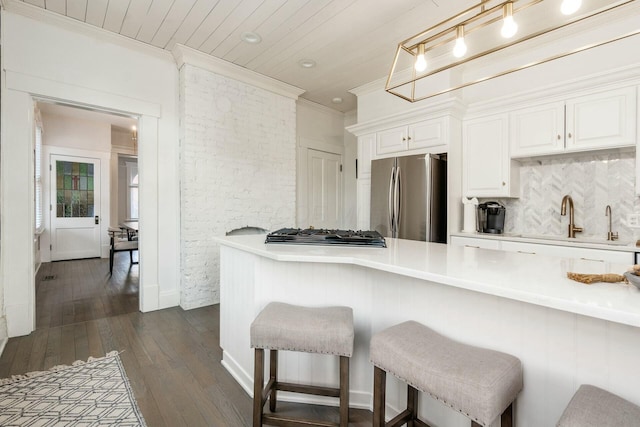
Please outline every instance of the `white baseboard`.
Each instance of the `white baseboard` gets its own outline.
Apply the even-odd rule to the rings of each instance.
[[[4,338],[0,339],[0,356],[1,356],[8,341],[8,338]]]

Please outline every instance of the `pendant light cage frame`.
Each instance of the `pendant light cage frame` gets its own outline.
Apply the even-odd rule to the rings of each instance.
[[[415,64],[418,54],[441,51],[446,45],[456,41],[461,34],[466,38],[484,28],[503,20],[508,14],[520,18],[535,6],[544,2],[554,2],[558,4],[558,12],[561,1],[557,0],[480,0],[480,2],[399,43],[397,47],[385,87],[386,91],[412,103],[436,96],[548,62],[640,34],[640,28],[622,34],[533,61],[520,66],[510,68],[485,76],[437,90],[430,90],[425,94],[418,93],[416,84],[421,81],[437,74],[488,56],[508,48],[612,11],[636,2],[636,0],[619,0],[566,20],[559,24],[523,35],[512,40],[507,39],[502,43],[454,60],[449,63],[431,68],[429,67],[424,71],[418,71],[413,67],[400,68],[399,59],[402,54],[409,55],[412,59],[411,63]]]

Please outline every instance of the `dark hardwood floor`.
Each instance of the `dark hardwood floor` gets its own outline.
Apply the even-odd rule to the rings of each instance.
[[[70,364],[76,360],[86,360],[89,356],[100,357],[113,350],[118,350],[141,410],[149,426],[190,426],[239,427],[251,425],[252,402],[247,394],[221,365],[222,352],[219,346],[219,305],[186,311],[178,307],[147,313],[138,312],[138,266],[129,264],[129,256],[116,256],[113,276],[109,275],[108,259],[95,259],[49,263],[41,265],[36,282],[36,297],[37,329],[27,337],[10,338],[0,359],[0,378],[32,371],[45,370],[60,364]],[[334,421],[338,419],[337,408],[280,402],[278,411],[292,415],[300,415]],[[371,426],[371,412],[352,409],[350,426]]]

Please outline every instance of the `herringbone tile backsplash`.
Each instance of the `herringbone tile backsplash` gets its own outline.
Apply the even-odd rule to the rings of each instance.
[[[626,216],[630,213],[640,213],[640,200],[635,194],[635,153],[616,153],[612,154],[584,155],[571,158],[554,158],[522,161],[520,168],[520,199],[498,199],[506,208],[505,232],[510,233],[561,236],[566,235],[569,217],[560,215],[562,197],[567,194],[573,198],[575,210],[575,225],[585,228],[580,237],[606,239],[608,230],[608,219],[605,215],[606,204],[612,207],[612,231],[619,232],[620,240],[631,241],[640,238],[640,229],[629,228],[626,223]]]

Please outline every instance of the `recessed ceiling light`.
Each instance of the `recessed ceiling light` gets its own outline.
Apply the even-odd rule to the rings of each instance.
[[[241,38],[244,42],[252,44],[257,44],[261,42],[262,40],[261,36],[259,34],[252,32],[246,32],[242,33]]]
[[[340,97],[334,97],[332,100],[333,103],[338,104],[342,103],[343,101],[344,100]]]
[[[298,63],[301,67],[306,68],[312,68],[316,66],[316,62],[310,59],[303,59],[298,62]]]

